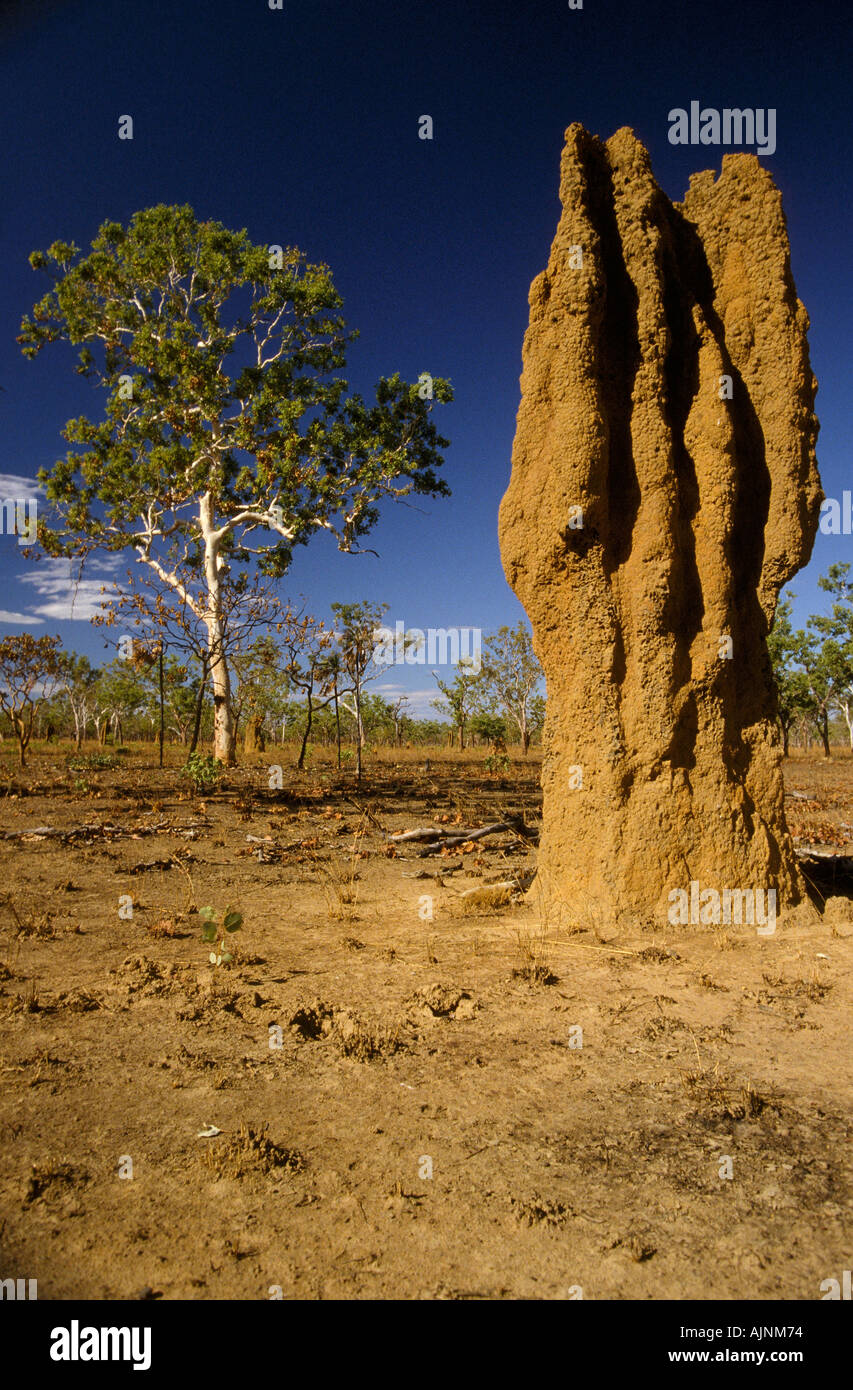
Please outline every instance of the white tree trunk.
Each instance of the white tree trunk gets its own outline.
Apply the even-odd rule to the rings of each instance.
[[[201,500],[200,518],[205,548],[205,571],[208,605],[205,620],[208,635],[209,667],[213,690],[214,708],[214,756],[227,767],[235,764],[236,733],[229,671],[224,651],[221,609],[221,573],[224,563],[221,553],[221,537],[213,526],[213,508],[211,495],[207,492]]]

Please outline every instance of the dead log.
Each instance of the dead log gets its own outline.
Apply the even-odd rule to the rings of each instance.
[[[452,848],[482,839],[493,834],[502,833],[512,833],[531,843],[536,843],[537,837],[536,832],[529,829],[520,822],[501,822],[470,832],[459,832],[453,835],[448,835],[436,844],[430,845],[419,852],[419,857],[435,854],[439,852],[444,848]]]
[[[519,834],[526,838],[535,838],[535,832],[527,828],[520,818],[494,823],[475,830],[462,830],[458,827],[425,827],[392,834],[388,839],[388,843],[399,844],[407,841],[426,840],[439,840],[446,844],[462,843],[478,840],[492,834],[508,832]]]

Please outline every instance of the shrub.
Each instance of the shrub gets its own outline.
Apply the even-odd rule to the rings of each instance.
[[[222,772],[222,764],[212,756],[194,752],[189,757],[181,770],[182,774],[191,782],[196,792],[201,793],[210,790],[217,785]]]

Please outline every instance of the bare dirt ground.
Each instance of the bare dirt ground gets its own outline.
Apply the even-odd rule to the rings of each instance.
[[[464,889],[530,876],[536,849],[517,831],[420,857],[421,841],[388,847],[388,834],[425,825],[470,829],[513,815],[537,823],[538,765],[533,756],[497,778],[485,774],[481,754],[401,753],[370,760],[362,789],[324,765],[297,777],[289,750],[257,757],[204,799],[186,791],[174,749],[163,773],[141,747],[107,767],[68,766],[68,749],[41,748],[21,774],[8,741],[2,749],[0,873],[0,1277],[38,1278],[39,1299],[375,1298],[820,1299],[820,1283],[848,1268],[851,1219],[849,1035],[853,917],[844,848],[853,833],[853,761],[795,757],[787,766],[789,821],[800,842],[820,850],[805,865],[823,913],[783,916],[771,938],[750,927],[658,929],[632,935],[494,889],[492,903],[463,900]],[[210,966],[197,909],[208,904],[244,913],[231,964]],[[267,768],[284,764],[284,789],[269,792]]]

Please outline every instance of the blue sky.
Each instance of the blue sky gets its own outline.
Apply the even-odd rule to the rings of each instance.
[[[632,4],[585,0],[581,11],[562,3],[295,3],[273,12],[265,0],[8,0],[0,14],[0,85],[5,152],[0,221],[4,268],[0,292],[0,501],[65,451],[59,432],[68,417],[89,410],[93,388],[71,371],[71,353],[56,345],[29,363],[14,343],[21,319],[45,288],[26,257],[59,237],[86,247],[104,219],[125,221],[139,208],[160,202],[184,202],[263,243],[293,244],[331,266],[348,322],[362,333],[349,355],[348,378],[363,393],[383,374],[449,376],[457,399],[437,411],[440,431],[451,439],[444,471],[454,496],[388,510],[369,542],[380,556],[344,557],[325,538],[298,552],[282,589],[323,617],[334,600],[387,602],[389,619],[415,628],[473,626],[488,631],[523,616],[501,570],[496,531],[497,506],[508,482],[529,283],[546,262],[558,215],[558,169],[564,129],[576,119],[605,138],[627,123],[649,148],[657,180],[672,199],[682,197],[692,171],[720,165],[721,150],[669,144],[668,111],[691,104],[777,109],[777,149],[765,161],[783,192],[797,289],[811,316],[810,353],[818,380],[819,462],[827,495],[849,488],[851,226],[848,163],[850,19],[837,4],[759,0],[702,7],[671,0]],[[85,621],[105,572],[93,568],[77,593],[76,619],[68,620],[72,585],[59,564],[31,566],[11,537],[0,535],[1,635],[23,628],[60,633],[66,645],[106,660],[102,636]],[[853,536],[819,536],[810,567],[793,582],[798,620],[826,605],[816,580],[834,560],[853,559]],[[424,668],[395,670],[393,681],[415,692],[431,687]],[[134,116],[134,141],[117,139],[118,117]],[[434,140],[417,138],[421,114],[434,118]]]

